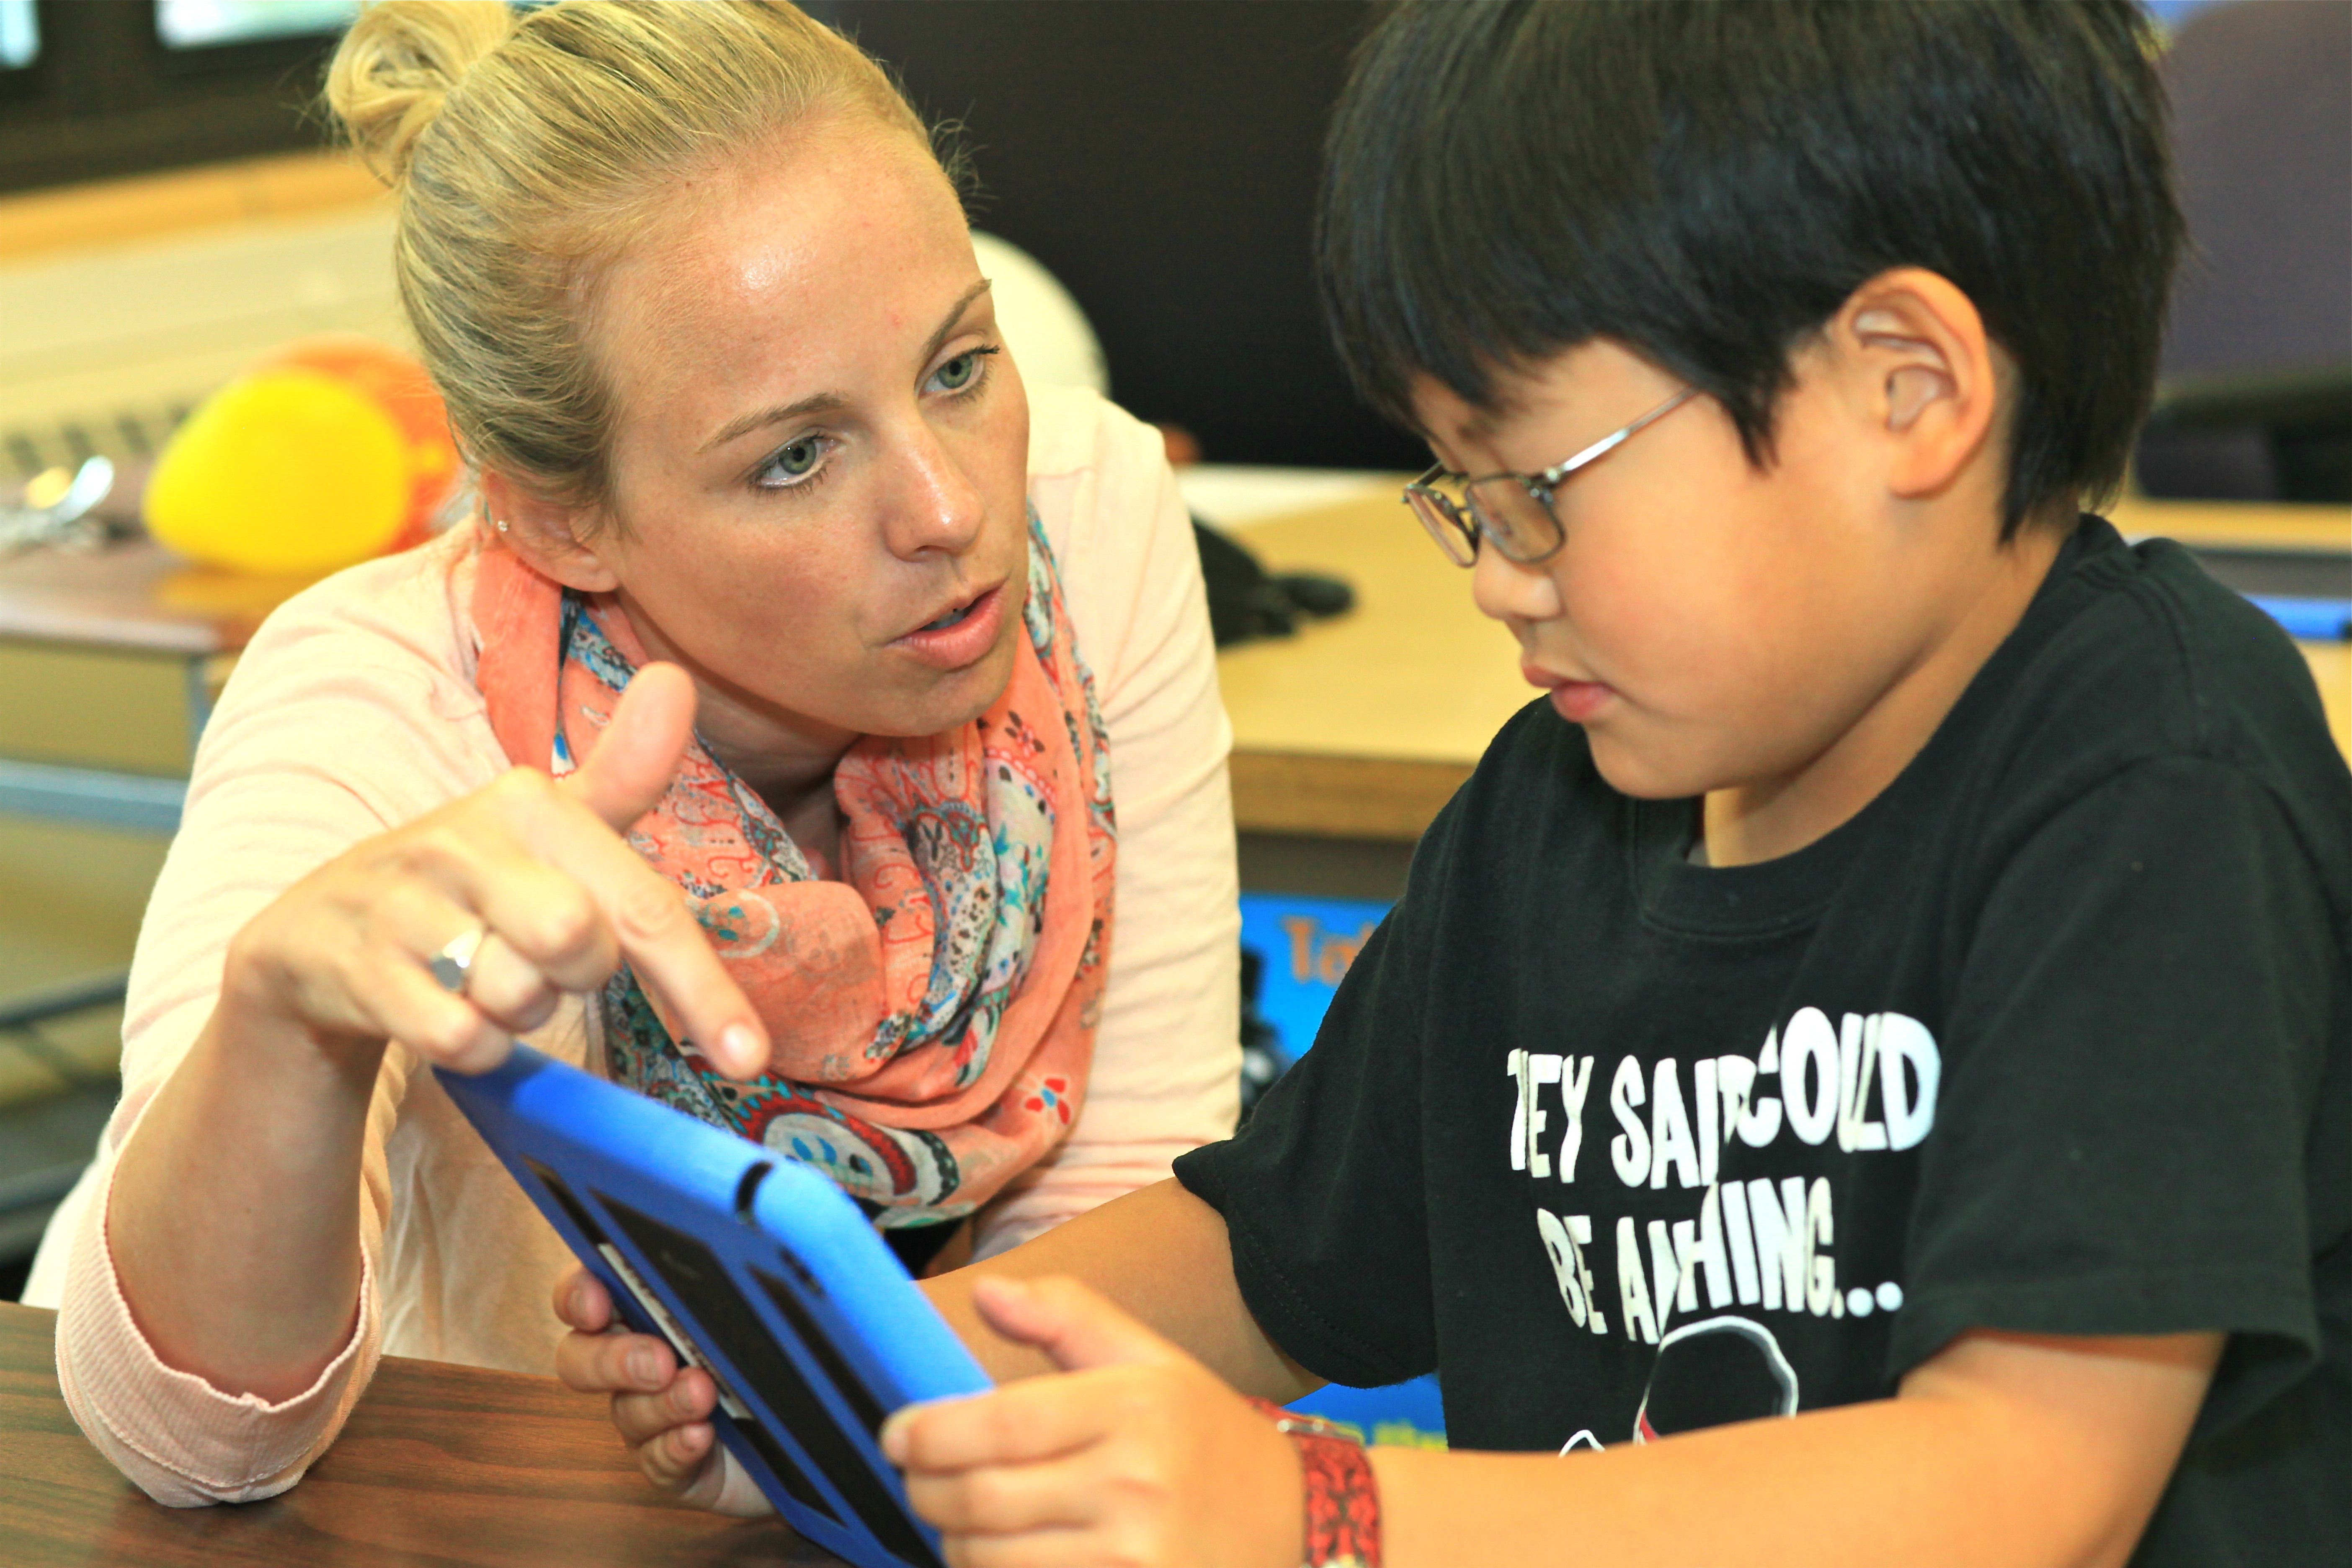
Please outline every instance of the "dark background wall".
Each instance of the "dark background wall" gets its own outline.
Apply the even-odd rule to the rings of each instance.
[[[1418,468],[1427,461],[1415,442],[1377,419],[1354,398],[1326,338],[1314,299],[1310,254],[1311,212],[1324,130],[1352,47],[1371,17],[1367,0],[840,0],[811,7],[896,68],[926,116],[962,121],[981,185],[974,222],[1032,252],[1078,298],[1102,339],[1117,399],[1142,417],[1185,426],[1212,461]]]
[[[40,0],[37,12],[42,50],[31,68],[0,73],[0,193],[28,189],[324,144],[326,129],[311,108],[331,37],[279,38],[195,50],[167,50],[157,38],[152,0]]]

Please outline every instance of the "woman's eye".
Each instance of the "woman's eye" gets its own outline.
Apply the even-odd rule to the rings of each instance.
[[[803,481],[821,464],[826,447],[821,437],[813,435],[801,437],[786,444],[774,453],[761,471],[759,481],[772,488],[780,488]]]
[[[994,346],[969,350],[943,363],[931,375],[931,384],[940,391],[952,395],[973,392],[984,379],[983,361],[999,351]]]

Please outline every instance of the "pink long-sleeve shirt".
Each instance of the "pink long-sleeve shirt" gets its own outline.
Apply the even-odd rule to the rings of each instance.
[[[477,539],[465,528],[428,546],[341,573],[287,603],[260,630],[239,664],[198,750],[184,818],[152,896],[133,962],[125,1024],[123,1095],[89,1176],[52,1230],[67,1250],[58,1333],[58,1374],[68,1406],[89,1437],[145,1492],[173,1506],[259,1499],[290,1488],[329,1445],[385,1352],[545,1374],[562,1331],[548,1303],[572,1257],[409,1051],[387,1050],[366,1121],[359,1228],[364,1259],[354,1335],[310,1388],[279,1403],[225,1393],[156,1356],[121,1291],[105,1226],[112,1169],[155,1092],[182,1061],[214,1009],[230,938],[292,882],[355,844],[489,783],[508,767],[472,678],[478,647],[468,614]],[[979,1215],[979,1249],[996,1252],[1111,1198],[1167,1176],[1174,1155],[1230,1132],[1236,1110],[1238,919],[1223,718],[1195,546],[1157,434],[1089,393],[1034,391],[1029,492],[1055,550],[1079,647],[1093,670],[1108,731],[1119,833],[1118,921],[1088,1095],[1067,1140]],[[529,1042],[562,1060],[601,1070],[594,1011],[574,997]]]

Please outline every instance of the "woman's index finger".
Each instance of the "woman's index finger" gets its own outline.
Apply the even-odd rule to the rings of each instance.
[[[770,1041],[756,1012],[713,949],[681,890],[655,869],[578,793],[541,777],[541,784],[518,784],[507,812],[509,826],[537,857],[577,880],[608,922],[631,970],[658,1010],[723,1071],[746,1079],[765,1068]]]

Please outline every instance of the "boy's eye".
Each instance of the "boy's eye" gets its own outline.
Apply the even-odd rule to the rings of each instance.
[[[819,437],[812,435],[803,437],[786,444],[773,454],[761,475],[761,482],[772,485],[788,485],[803,479],[815,469],[824,456],[824,444]]]
[[[951,392],[961,390],[971,384],[978,373],[979,360],[976,353],[969,352],[959,355],[942,364],[935,374],[935,380],[943,390]]]

